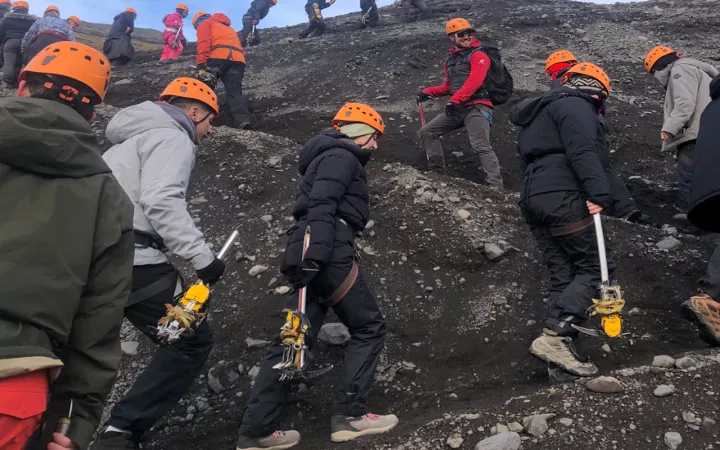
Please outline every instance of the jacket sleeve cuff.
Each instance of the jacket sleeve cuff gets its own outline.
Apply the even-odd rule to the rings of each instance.
[[[72,442],[76,444],[78,448],[83,449],[88,448],[94,434],[97,424],[93,424],[82,417],[74,415],[71,419],[71,425],[68,433],[68,437]]]
[[[206,267],[212,263],[215,258],[215,255],[209,247],[205,246],[203,252],[196,256],[191,259],[191,262],[195,270],[200,270]]]
[[[675,121],[666,121],[663,125],[661,131],[669,133],[673,136],[675,136],[679,133],[683,126],[683,124],[676,123]]]

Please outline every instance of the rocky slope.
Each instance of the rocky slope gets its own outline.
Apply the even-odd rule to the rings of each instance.
[[[275,336],[281,324],[283,280],[278,271],[297,176],[296,155],[301,143],[328,125],[333,113],[346,100],[372,103],[388,121],[388,132],[368,169],[372,189],[373,223],[359,239],[363,268],[388,319],[389,335],[371,400],[373,411],[397,413],[402,422],[394,433],[346,445],[355,449],[540,449],[709,449],[718,447],[718,358],[679,315],[677,306],[691,294],[710,248],[698,231],[673,221],[676,214],[673,157],[659,152],[662,93],[657,83],[642,72],[642,56],[654,44],[667,43],[699,59],[716,60],[719,31],[715,2],[700,0],[603,6],[565,1],[477,1],[437,0],[430,21],[405,23],[397,9],[382,8],[380,26],[376,30],[353,31],[357,16],[329,19],[330,30],[323,38],[295,41],[300,26],[266,31],[263,44],[249,50],[246,88],[256,120],[256,131],[240,131],[220,126],[200,149],[189,195],[191,211],[211,242],[218,247],[234,227],[242,232],[226,275],[217,288],[210,318],[218,341],[204,374],[177,408],[149,435],[148,448],[232,449],[239,420],[264,343]],[[516,131],[507,121],[508,105],[497,108],[492,138],[509,190],[499,191],[479,184],[478,163],[463,131],[443,141],[450,166],[446,178],[425,172],[425,158],[415,142],[419,123],[413,97],[420,87],[440,82],[447,46],[442,24],[453,16],[465,16],[475,23],[480,39],[500,45],[520,96],[546,90],[543,62],[549,52],[563,46],[604,66],[614,81],[614,95],[607,105],[615,131],[613,162],[644,209],[667,227],[662,230],[607,219],[606,225],[619,264],[618,278],[626,293],[626,336],[615,340],[583,338],[579,350],[597,362],[604,374],[615,377],[592,382],[593,392],[581,382],[549,387],[545,366],[529,356],[526,348],[542,327],[547,272],[516,206],[520,176],[514,148]],[[160,65],[158,53],[147,53],[116,72],[106,105],[98,109],[97,134],[106,147],[102,129],[118,108],[155,98],[171,78],[192,73],[192,56]],[[326,376],[294,388],[284,426],[298,428],[304,435],[300,449],[330,450],[328,410],[335,369]],[[128,327],[124,332],[126,358],[111,402],[127,389],[152,354],[153,344]],[[319,352],[319,364],[340,364],[343,338],[331,329]],[[494,444],[478,444],[495,432],[520,433],[498,435]],[[442,110],[441,102],[429,107],[429,116]],[[690,359],[658,358],[662,354]]]

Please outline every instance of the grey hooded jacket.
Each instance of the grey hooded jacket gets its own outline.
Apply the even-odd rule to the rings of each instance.
[[[203,235],[196,227],[188,211],[185,197],[188,189],[190,175],[195,162],[196,144],[195,127],[189,117],[177,107],[164,103],[147,101],[120,111],[108,124],[106,136],[113,146],[102,156],[134,204],[133,228],[160,238],[171,253],[191,262],[196,270],[204,268],[214,260],[214,254],[205,241]],[[167,263],[166,255],[156,249],[136,246],[134,266]]]
[[[21,46],[21,50],[25,52],[27,48],[38,34],[48,32],[49,32],[65,35],[69,41],[75,41],[74,34],[72,28],[68,25],[67,21],[57,17],[51,16],[47,16],[35,21],[23,38]]]
[[[675,149],[680,144],[697,139],[701,114],[710,102],[709,87],[712,78],[718,75],[718,70],[712,65],[690,58],[681,58],[664,69],[655,73],[655,77],[666,89],[666,95],[664,105],[664,120],[662,131],[669,133],[673,136],[663,143],[663,150]]]

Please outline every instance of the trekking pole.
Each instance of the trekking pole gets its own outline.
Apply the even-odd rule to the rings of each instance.
[[[418,106],[421,123],[422,127],[425,127],[426,124],[424,107],[422,103],[418,103]]]
[[[298,302],[298,312],[305,315],[306,305],[307,286],[299,289]],[[302,260],[304,260],[306,252],[310,242],[310,225],[306,229],[303,242]],[[298,370],[302,370],[305,363],[304,345],[299,350],[300,353],[299,358]]]

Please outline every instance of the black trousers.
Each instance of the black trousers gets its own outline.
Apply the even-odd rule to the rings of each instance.
[[[176,345],[159,347],[149,365],[138,378],[128,393],[112,409],[108,425],[142,434],[150,429],[157,421],[171,410],[192,385],[194,378],[200,373],[213,347],[213,334],[207,321],[203,321],[193,336]],[[148,331],[148,327],[156,327],[158,320],[166,314],[165,304],[173,301],[176,285],[173,286],[154,296],[125,308],[125,316],[135,327],[152,339],[155,337]],[[133,267],[133,292],[140,290],[169,274],[180,274],[169,264],[138,266]]]
[[[521,201],[521,209],[543,255],[544,261],[551,275],[546,327],[562,336],[576,336],[577,332],[570,324],[582,325],[587,319],[586,309],[592,304],[592,298],[598,298],[601,276],[595,229],[584,200],[578,192],[553,192],[531,196]],[[606,248],[610,281],[614,278],[615,266],[613,256],[606,237]]]
[[[367,413],[367,401],[381,352],[384,346],[386,331],[385,321],[372,293],[360,274],[356,282],[344,298],[332,308],[344,325],[348,327],[351,337],[335,388],[332,415],[360,416]],[[252,437],[267,436],[278,428],[288,387],[287,383],[280,382],[278,370],[271,368],[282,359],[283,349],[278,338],[271,347],[261,364],[259,374],[251,391],[248,405],[245,410],[239,434]],[[311,324],[309,346],[315,341],[328,310],[308,288],[306,314]],[[333,277],[339,285],[348,273],[347,268],[326,267],[319,276]],[[297,293],[288,297],[288,308],[297,309]]]
[[[717,243],[709,259],[705,274],[698,280],[698,287],[705,293],[717,301],[720,301],[720,243]]]
[[[69,40],[56,35],[47,34],[36,36],[34,41],[29,44],[26,48],[23,54],[23,63],[26,65],[31,60],[46,47],[54,43]]]
[[[362,26],[362,28],[368,27],[373,28],[378,24],[379,18],[378,8],[374,0],[360,0],[361,15],[362,15],[367,13],[368,17],[366,21]]]
[[[253,25],[252,24],[253,20],[253,16],[243,16],[242,21],[243,27],[239,35],[243,47],[247,47],[248,43],[247,39],[252,30]],[[254,38],[250,45],[256,45],[261,42],[260,35],[260,31],[256,28],[254,35]]]
[[[611,212],[614,217],[623,218],[634,212],[639,210],[639,209],[633,197],[620,177],[611,171],[607,170],[606,174],[610,187],[612,198],[612,210]]]
[[[242,85],[245,69],[245,63],[237,61],[211,59],[207,61],[207,66],[215,68],[219,74],[219,78],[224,84],[230,111],[236,127],[244,127],[244,125],[250,125],[252,121],[248,107],[248,103],[242,92]]]
[[[299,38],[305,38],[310,36],[314,33],[315,36],[319,36],[323,34],[326,30],[326,25],[323,19],[318,19],[315,14],[312,4],[306,4],[305,8],[306,14],[307,12],[309,22],[307,27],[304,31],[300,33]]]
[[[3,81],[9,86],[15,88],[18,86],[18,79],[22,67],[21,46],[21,39],[8,39],[4,41],[3,50],[4,59],[3,74]]]

